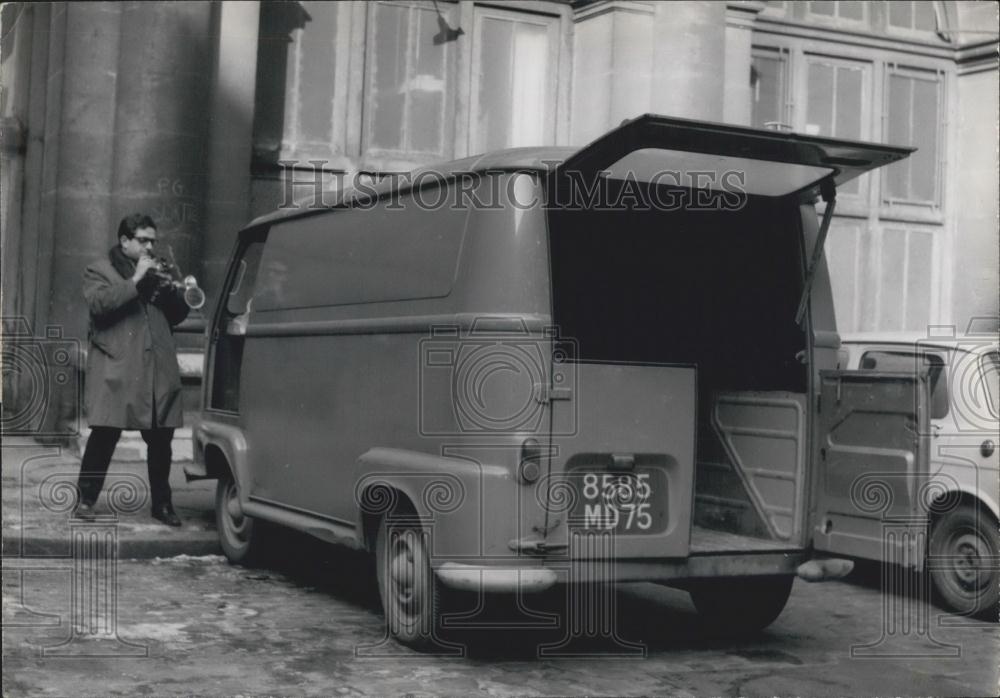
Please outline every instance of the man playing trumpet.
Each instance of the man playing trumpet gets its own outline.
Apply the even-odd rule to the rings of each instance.
[[[156,225],[149,216],[137,213],[124,217],[118,228],[118,244],[110,250],[108,258],[96,261],[85,269],[83,291],[90,313],[89,347],[85,386],[85,405],[91,430],[82,460],[78,484],[80,496],[74,515],[84,519],[94,518],[94,506],[103,487],[106,474],[122,430],[139,430],[147,446],[147,463],[153,517],[170,526],[182,525],[173,508],[169,483],[174,429],[182,425],[181,383],[172,328],[184,320],[189,310],[183,299],[183,288],[175,284],[152,253],[157,241]]]

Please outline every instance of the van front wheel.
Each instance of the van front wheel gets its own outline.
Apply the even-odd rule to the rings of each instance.
[[[1000,546],[997,524],[991,515],[975,507],[964,505],[944,515],[934,523],[929,542],[929,554],[928,565],[933,586],[941,601],[949,607],[961,613],[996,618],[998,599],[998,579],[1000,572],[993,562]]]
[[[219,478],[216,491],[215,506],[216,523],[221,548],[229,561],[238,564],[249,564],[259,559],[261,546],[260,537],[255,530],[255,521],[243,513],[239,502],[237,485],[229,472]]]
[[[776,576],[744,577],[701,580],[691,583],[688,590],[695,606],[710,632],[729,635],[746,635],[762,630],[777,618],[786,604],[795,578],[789,575]]]
[[[423,528],[410,517],[391,514],[382,518],[378,529],[375,548],[377,579],[387,625],[390,632],[396,639],[404,644],[419,648],[426,647],[433,641],[441,614],[442,592],[431,567],[428,542]]]

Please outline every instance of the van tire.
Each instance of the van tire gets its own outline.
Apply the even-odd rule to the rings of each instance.
[[[238,497],[238,489],[232,474],[227,470],[218,479],[215,501],[216,524],[221,548],[229,561],[236,564],[251,565],[261,560],[263,547],[259,527],[254,519],[240,512],[234,510],[233,505]]]
[[[693,581],[688,588],[692,600],[709,633],[733,636],[756,633],[769,625],[780,615],[786,604],[792,588],[794,576],[788,575],[709,579]]]
[[[386,623],[391,635],[403,644],[419,649],[428,648],[435,640],[442,616],[443,590],[431,567],[428,535],[416,520],[416,515],[408,512],[386,514],[381,518],[376,536],[375,549],[377,580]]]
[[[934,522],[928,546],[929,553],[928,566],[932,584],[939,601],[951,609],[966,614],[985,617],[996,622],[998,609],[998,587],[1000,576],[996,563],[1000,541],[996,521],[988,512],[970,505],[962,505],[944,514]]]

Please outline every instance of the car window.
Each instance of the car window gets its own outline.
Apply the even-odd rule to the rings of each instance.
[[[990,412],[990,416],[994,419],[1000,418],[1000,353],[996,352],[989,352],[982,357],[982,367],[984,375],[984,385],[986,393],[986,398]]]
[[[861,358],[859,369],[889,372],[916,373],[921,370],[928,370],[931,389],[931,419],[940,419],[946,416],[949,410],[949,402],[947,380],[947,373],[944,369],[945,361],[941,355],[929,351],[918,354],[914,352],[873,350],[864,353]]]
[[[256,278],[264,245],[263,240],[257,240],[249,243],[243,250],[242,255],[237,264],[232,285],[228,294],[226,306],[227,312],[233,315],[238,315],[247,311],[256,286]]]

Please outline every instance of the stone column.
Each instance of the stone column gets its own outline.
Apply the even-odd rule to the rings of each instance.
[[[588,5],[574,14],[574,83],[571,122],[572,144],[583,145],[624,121],[650,111],[654,45],[654,4],[646,2],[613,1]]]
[[[217,7],[219,15],[215,64],[210,105],[211,122],[209,132],[207,169],[208,185],[202,256],[202,271],[205,278],[198,280],[211,301],[221,289],[226,263],[238,230],[248,222],[250,214],[250,175],[260,6],[258,2],[235,2],[228,0]]]
[[[725,70],[723,120],[728,123],[751,126],[752,108],[752,92],[750,82],[750,74],[752,58],[752,35],[754,22],[758,13],[764,9],[764,3],[752,1],[727,2],[725,37]]]
[[[37,298],[46,305],[36,317],[35,333],[44,336],[44,325],[59,325],[64,337],[85,340],[88,314],[81,292],[82,269],[94,258],[106,254],[109,240],[112,160],[115,115],[114,102],[118,58],[120,7],[115,3],[54,3],[51,16],[45,121],[42,190],[37,231],[29,232],[38,236]]]
[[[212,62],[212,4],[208,2],[130,2],[122,5],[121,36],[114,133],[113,220],[115,224],[130,212],[148,212],[157,223],[160,255],[170,248],[183,273],[200,274],[197,261],[200,257],[205,195],[207,184],[205,150],[209,118],[208,101]],[[108,231],[108,241],[115,240],[114,232]]]
[[[652,110],[657,113],[670,116],[717,121],[723,120],[726,24],[726,3],[717,2],[685,2],[655,3],[654,33],[655,39],[652,80]]]
[[[10,311],[28,321],[32,328],[40,326],[39,317],[40,307],[47,313],[47,299],[39,300],[36,285],[40,276],[48,277],[49,269],[44,269],[39,275],[38,260],[41,208],[40,202],[43,190],[43,167],[45,144],[44,140],[48,86],[49,37],[51,24],[51,3],[37,3],[23,8],[25,20],[31,20],[32,43],[31,47],[29,89],[25,139],[25,164],[21,204],[22,217],[19,235],[19,254],[14,260],[18,270],[13,275],[4,277],[3,294],[14,297],[13,307],[5,305],[5,313]]]

